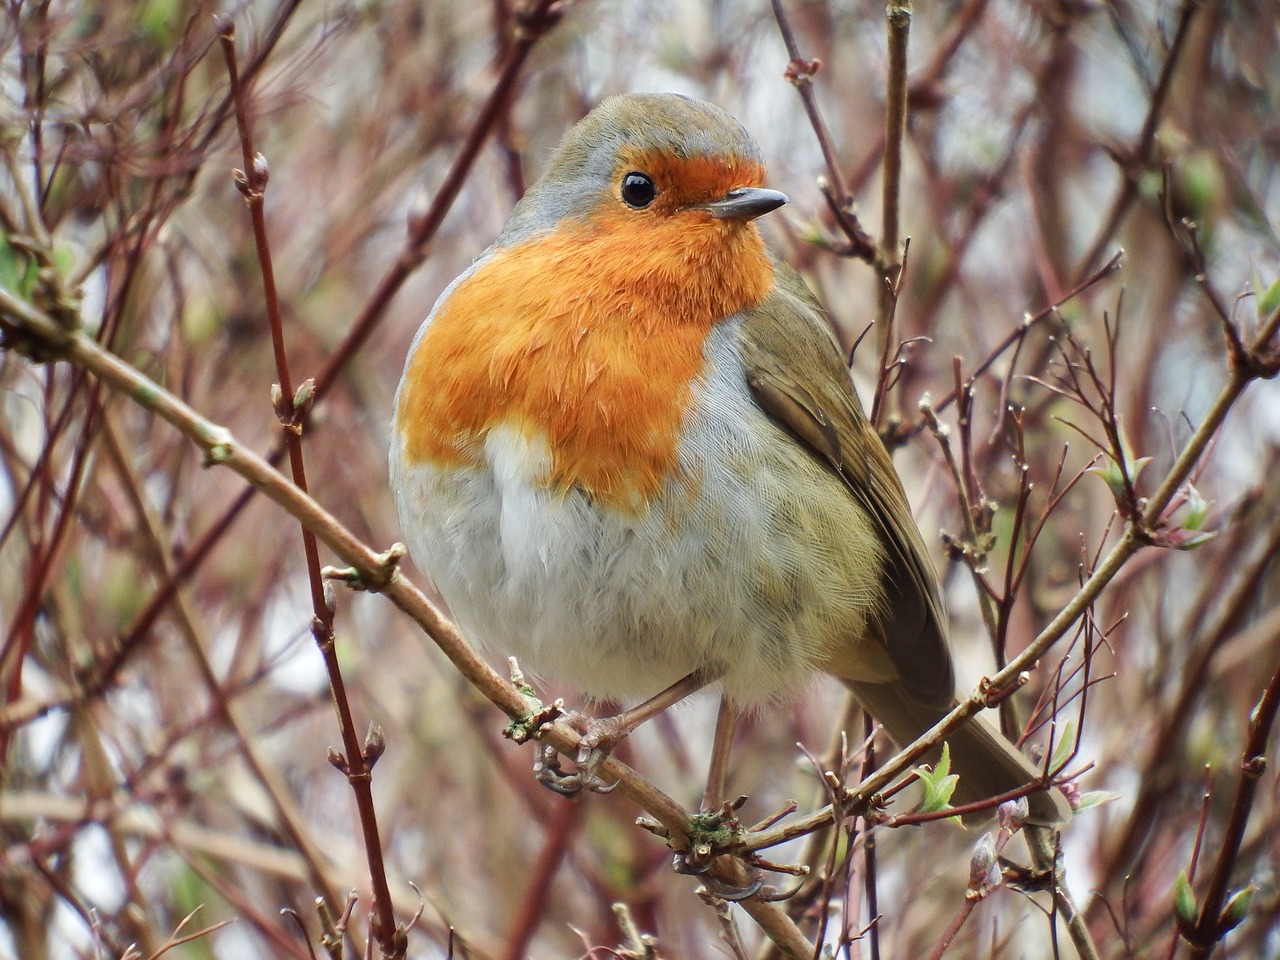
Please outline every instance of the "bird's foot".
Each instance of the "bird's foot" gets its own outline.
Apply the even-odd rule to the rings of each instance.
[[[674,853],[673,866],[677,873],[699,876],[707,894],[716,899],[733,902],[739,901],[760,893],[764,887],[763,875],[748,858],[734,858],[738,861],[729,869],[725,868],[730,858],[723,858],[720,869],[712,871],[713,863],[730,851],[742,837],[743,830],[737,814],[748,799],[744,796],[731,803],[721,803],[717,809],[695,814],[691,821],[687,849]]]
[[[761,892],[764,888],[764,879],[760,870],[745,862],[741,862],[739,873],[745,874],[742,879],[731,882],[721,879],[710,871],[711,861],[701,857],[694,851],[681,851],[673,855],[673,868],[677,873],[699,877],[708,894],[717,899],[732,902],[744,900]]]
[[[599,770],[617,744],[631,732],[631,727],[617,722],[617,717],[593,718],[575,711],[569,711],[560,718],[582,735],[575,760],[577,770],[567,773],[563,770],[559,754],[549,745],[540,745],[534,763],[535,778],[554,791],[565,796],[573,796],[584,790],[602,794],[612,792],[618,784],[607,782],[600,777]]]

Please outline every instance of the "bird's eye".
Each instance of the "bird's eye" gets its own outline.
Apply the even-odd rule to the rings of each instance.
[[[622,179],[621,188],[621,197],[626,204],[635,209],[643,209],[650,205],[657,195],[657,190],[651,177],[646,174],[636,171],[625,173]]]

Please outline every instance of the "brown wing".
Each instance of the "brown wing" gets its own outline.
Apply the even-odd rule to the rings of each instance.
[[[938,580],[887,452],[864,415],[822,309],[798,275],[784,264],[776,264],[776,289],[744,318],[742,352],[749,386],[758,405],[828,467],[873,520],[887,548],[884,588],[886,608],[879,639],[903,682],[902,692],[918,703],[948,710],[954,698],[954,677]]]
[[[887,549],[883,578],[885,609],[876,638],[899,676],[897,682],[870,682],[860,659],[866,650],[853,636],[846,651],[838,651],[824,662],[824,668],[841,678],[898,743],[906,745],[938,721],[954,705],[955,684],[944,610],[937,578],[889,455],[863,414],[822,308],[798,276],[783,264],[775,264],[777,285],[768,298],[744,316],[742,349],[747,383],[759,407],[832,471],[875,524]],[[954,767],[961,775],[955,800],[962,803],[990,797],[1037,780],[1039,773],[1005,738],[977,716],[949,736]],[[1071,808],[1061,793],[1054,789],[1029,796],[1031,823],[1054,824],[1071,818]]]

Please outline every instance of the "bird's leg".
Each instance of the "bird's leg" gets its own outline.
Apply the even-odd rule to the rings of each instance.
[[[617,784],[607,784],[598,777],[598,770],[613,748],[643,723],[717,679],[723,671],[699,669],[686,676],[644,702],[611,717],[591,718],[574,711],[566,714],[563,719],[582,735],[576,760],[578,769],[572,774],[564,774],[553,749],[543,745],[535,759],[534,770],[538,780],[557,792],[570,796],[584,789],[602,793],[610,792]]]
[[[722,694],[717,715],[710,764],[699,816],[693,821],[708,831],[719,832],[727,827],[732,834],[742,831],[736,812],[748,798],[742,797],[732,804],[724,801],[731,749],[740,715]],[[741,878],[740,883],[727,883],[708,871],[717,855],[714,842],[702,847],[702,841],[694,840],[689,849],[675,854],[673,865],[677,873],[700,876],[707,892],[718,899],[735,902],[756,895],[763,887],[763,877],[750,859],[743,859],[736,869]]]
[[[711,759],[707,779],[706,787],[700,808],[702,812],[707,813],[718,810],[725,795],[725,789],[729,759],[738,719],[738,713],[730,706],[726,697],[722,694],[717,715]]]

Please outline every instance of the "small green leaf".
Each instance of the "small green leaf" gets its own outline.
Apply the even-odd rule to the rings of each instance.
[[[944,741],[938,762],[934,770],[936,776],[944,778],[950,774],[950,769],[951,765],[949,743]]]
[[[17,252],[8,241],[7,236],[0,232],[0,286],[13,290],[17,289],[17,283],[20,272]]]
[[[1111,451],[1104,451],[1104,459],[1102,465],[1088,468],[1087,472],[1096,474],[1106,483],[1118,503],[1123,503],[1127,493],[1125,483],[1126,474],[1130,483],[1135,486],[1140,475],[1152,458],[1148,457],[1135,458],[1123,431],[1117,431],[1120,449],[1120,460],[1116,459]]]
[[[160,45],[168,44],[180,17],[179,4],[172,0],[147,0],[139,5],[141,9],[135,15],[136,21],[149,39]]]
[[[1185,486],[1186,496],[1186,516],[1182,523],[1182,527],[1187,530],[1197,531],[1201,529],[1208,514],[1209,504],[1198,491],[1193,484],[1189,483]]]
[[[1078,814],[1083,810],[1102,805],[1120,799],[1120,794],[1105,791],[1089,791],[1081,794],[1079,800],[1074,809],[1074,813]]]
[[[60,276],[65,277],[69,274],[76,263],[76,252],[74,248],[62,242],[55,242],[51,251],[51,257],[54,265]]]
[[[1075,748],[1076,739],[1073,721],[1067,721],[1063,727],[1050,762],[1049,771],[1054,772],[1061,770],[1068,760]]]
[[[820,224],[816,221],[806,221],[802,227],[801,238],[804,242],[823,247],[829,246],[827,237]]]
[[[1200,533],[1181,531],[1175,531],[1168,536],[1169,545],[1181,551],[1187,551],[1194,550],[1218,536],[1216,531],[1212,531]]]
[[[10,243],[7,234],[0,232],[0,285],[25,298],[29,295],[37,274],[37,268],[34,260],[29,254]]]
[[[1257,303],[1257,311],[1259,319],[1264,319],[1268,317],[1280,308],[1280,278],[1259,295]]]
[[[1197,907],[1194,895],[1186,871],[1181,871],[1178,876],[1175,884],[1174,897],[1174,905],[1175,915],[1180,924],[1193,926],[1196,922]]]
[[[1206,150],[1196,150],[1189,153],[1181,164],[1180,181],[1182,198],[1188,206],[1190,216],[1197,221],[1210,222],[1213,211],[1220,206],[1225,188],[1223,174],[1213,153]]]
[[[1142,197],[1150,201],[1154,201],[1158,199],[1164,187],[1162,171],[1149,169],[1139,174],[1137,181],[1138,190]]]
[[[960,777],[950,773],[950,759],[949,744],[944,742],[938,763],[931,770],[926,764],[916,768],[916,772],[923,787],[923,795],[919,809],[923,813],[932,813],[947,810]]]
[[[1111,491],[1113,498],[1118,500],[1125,495],[1123,477],[1115,461],[1110,456],[1106,456],[1100,465],[1087,468],[1086,472],[1094,474],[1100,477]]]
[[[1250,909],[1255,888],[1251,885],[1233,893],[1222,910],[1219,920],[1219,933],[1225,934],[1240,924],[1246,917]]]

